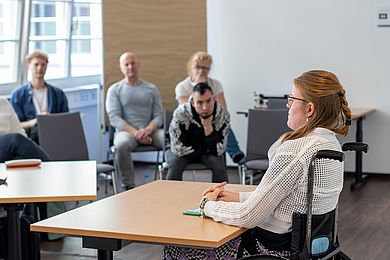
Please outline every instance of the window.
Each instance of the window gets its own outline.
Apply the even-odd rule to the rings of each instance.
[[[89,0],[69,1],[54,1],[32,0],[32,8],[29,51],[36,49],[43,50],[49,54],[49,64],[46,76],[47,79],[53,79],[67,77],[72,77],[93,75],[97,75],[101,73],[102,44],[101,35],[101,5],[100,1]],[[70,55],[62,55],[65,53],[70,53]]]
[[[76,86],[82,84],[91,84],[98,83],[102,70],[102,35],[101,0],[0,0],[0,93],[4,93],[4,86],[14,87],[31,78],[22,58],[31,51],[38,49],[46,52],[49,56],[49,63],[45,78],[59,86]]]
[[[18,49],[20,42],[20,31],[21,23],[20,19],[21,5],[21,1],[13,0],[0,0],[0,76],[0,84],[16,82],[17,74],[17,63],[19,55]]]
[[[71,64],[72,62],[71,74],[74,76],[81,76],[87,73],[91,73],[98,74],[101,70],[100,65],[102,62],[102,55],[101,27],[91,26],[93,24],[102,24],[101,17],[100,4],[85,1],[74,4],[73,10],[72,31]]]

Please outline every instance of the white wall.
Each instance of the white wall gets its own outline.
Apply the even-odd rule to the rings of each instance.
[[[323,69],[332,71],[337,75],[347,92],[350,106],[359,107],[373,107],[378,110],[367,117],[363,124],[364,139],[370,146],[369,154],[364,155],[363,169],[368,172],[381,173],[390,173],[389,155],[390,139],[387,134],[390,129],[390,40],[390,27],[379,28],[375,25],[378,9],[385,7],[390,8],[390,1],[380,0],[331,0],[323,1],[301,0],[207,0],[208,35],[208,51],[213,55],[214,65],[211,74],[222,82],[232,118],[232,125],[241,144],[245,149],[246,135],[246,118],[235,113],[238,109],[245,109],[254,105],[253,90],[268,94],[283,94],[291,92],[292,79],[305,71],[312,69]],[[354,170],[354,156],[348,155],[346,169]],[[354,123],[349,136],[341,141],[354,140],[356,123]]]

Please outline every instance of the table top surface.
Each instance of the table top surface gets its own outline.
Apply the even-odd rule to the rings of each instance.
[[[374,112],[377,109],[373,108],[370,108],[354,107],[349,108],[351,109],[352,116],[352,120],[356,120],[357,119],[365,116],[369,114]],[[243,115],[248,116],[248,110],[238,110],[237,113]]]
[[[374,112],[377,109],[373,108],[360,108],[352,107],[351,110],[352,115],[352,119],[355,120],[359,118],[367,115]]]
[[[246,229],[215,222],[211,219],[194,216],[183,215],[182,212],[188,209],[193,209],[198,206],[202,192],[213,184],[209,183],[170,181],[158,180],[122,193],[109,197],[31,225],[32,231],[60,233],[72,235],[120,239],[151,243],[191,246],[213,248],[218,247],[241,234]],[[256,186],[228,185],[227,189],[237,191],[253,191]]]
[[[41,166],[35,167],[7,168],[4,163],[0,163],[0,178],[8,177],[6,185],[0,185],[0,204],[15,203],[47,202],[62,201],[91,200],[96,200],[96,161],[72,161],[60,162],[52,161],[50,162],[42,162]]]

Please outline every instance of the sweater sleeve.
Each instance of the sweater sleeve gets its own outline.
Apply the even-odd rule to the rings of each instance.
[[[151,122],[155,124],[159,127],[162,125],[163,121],[163,117],[162,106],[161,102],[160,93],[157,87],[154,87],[153,96],[153,103],[152,114],[153,114]]]
[[[110,123],[113,127],[122,131],[124,126],[126,122],[122,117],[122,111],[120,103],[118,93],[117,95],[115,85],[112,85],[108,90],[107,94],[106,103],[106,109],[110,122]]]
[[[190,154],[194,152],[194,148],[191,146],[185,146],[182,141],[183,135],[187,134],[187,131],[182,132],[182,123],[180,119],[181,117],[181,119],[185,118],[184,113],[184,104],[183,104],[176,109],[173,115],[169,129],[170,141],[170,148],[173,154],[174,154],[179,157],[182,157],[186,155]]]
[[[297,180],[302,173],[302,165],[296,155],[286,153],[275,156],[274,161],[270,162],[270,166],[263,178],[263,179],[254,192],[246,194],[244,192],[242,198],[240,193],[240,202],[224,202],[220,201],[216,202],[208,202],[205,206],[205,214],[217,221],[232,225],[248,228],[252,228],[257,226],[267,218],[275,209],[279,204],[292,190],[296,184]],[[250,195],[243,201],[241,200],[247,195]]]

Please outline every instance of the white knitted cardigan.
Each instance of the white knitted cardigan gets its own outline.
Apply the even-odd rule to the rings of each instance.
[[[289,232],[291,228],[293,212],[307,213],[306,201],[308,168],[312,156],[317,150],[328,149],[341,151],[341,147],[334,132],[324,128],[317,128],[313,132],[302,138],[286,141],[281,144],[279,140],[272,145],[268,152],[270,166],[254,192],[240,192],[240,202],[218,202],[210,201],[206,203],[204,211],[206,215],[217,221],[236,226],[251,228],[258,226],[269,231],[281,234]],[[336,207],[343,183],[344,164],[338,161],[326,159],[316,160],[315,167],[313,209],[313,214],[323,214],[332,210]]]

